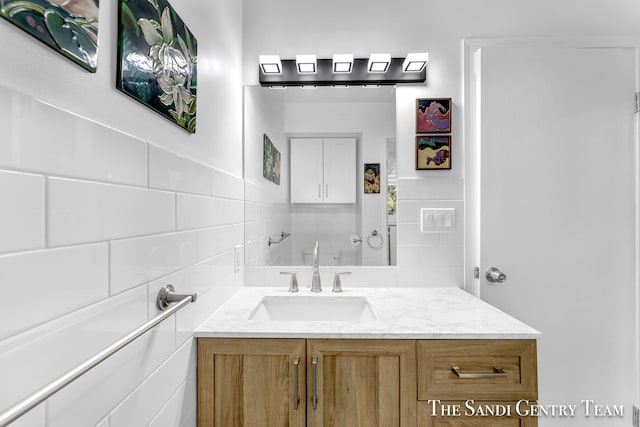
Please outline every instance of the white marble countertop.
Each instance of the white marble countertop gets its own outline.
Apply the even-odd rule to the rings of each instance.
[[[284,288],[246,287],[240,290],[207,319],[195,332],[195,337],[281,338],[356,338],[389,339],[536,339],[541,337],[540,332],[458,288],[351,288],[337,294],[326,288],[322,293],[312,293],[306,288],[297,293],[290,293]],[[366,297],[376,319],[367,321],[279,321],[250,320],[250,315],[265,296],[280,296],[294,298],[302,296],[317,298],[341,298],[357,296]]]

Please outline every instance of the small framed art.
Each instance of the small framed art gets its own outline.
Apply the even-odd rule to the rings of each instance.
[[[266,134],[263,134],[263,176],[270,181],[280,186],[281,155],[277,149]]]
[[[364,163],[364,194],[380,194],[380,163]]]
[[[420,135],[416,137],[416,170],[442,170],[451,169],[451,135]]]
[[[451,98],[429,98],[425,99],[416,99],[416,133],[451,133],[451,111],[452,105]]]

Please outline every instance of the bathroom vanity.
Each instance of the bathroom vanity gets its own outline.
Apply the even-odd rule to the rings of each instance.
[[[279,288],[243,288],[204,323],[195,333],[198,338],[198,398],[199,426],[244,426],[257,425],[280,426],[537,426],[537,418],[530,415],[537,400],[536,340],[539,332],[457,288],[384,288],[355,288],[336,295],[328,291],[313,295],[306,290],[293,294]]]

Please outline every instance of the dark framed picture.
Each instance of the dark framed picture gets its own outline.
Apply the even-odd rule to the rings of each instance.
[[[380,194],[380,163],[364,163],[364,194]]]
[[[176,12],[166,0],[119,0],[118,55],[117,88],[146,106],[152,109],[191,133],[195,133],[196,127],[197,57],[197,40]]]
[[[0,0],[0,15],[7,20],[90,72],[96,72],[97,66],[98,27],[99,13],[99,0],[78,0],[74,1],[62,0]]]
[[[281,160],[281,155],[265,133],[263,136],[263,176],[267,179],[280,186]]]
[[[426,98],[426,99],[416,99],[416,133],[451,133],[451,113],[452,105],[451,98]]]
[[[420,135],[416,137],[416,170],[442,170],[451,169],[451,135]]]

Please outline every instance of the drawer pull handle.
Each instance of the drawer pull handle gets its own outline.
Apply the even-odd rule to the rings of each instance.
[[[459,367],[452,367],[452,371],[456,374],[458,378],[465,379],[472,379],[495,378],[506,378],[507,374],[502,368],[498,366],[493,366],[493,372],[462,372]]]
[[[313,354],[312,359],[312,406],[313,410],[317,409],[318,398],[317,393],[317,376],[318,356]]]
[[[293,409],[296,410],[298,409],[299,401],[298,380],[299,374],[299,370],[300,356],[295,356],[294,359],[294,390],[293,405]]]

